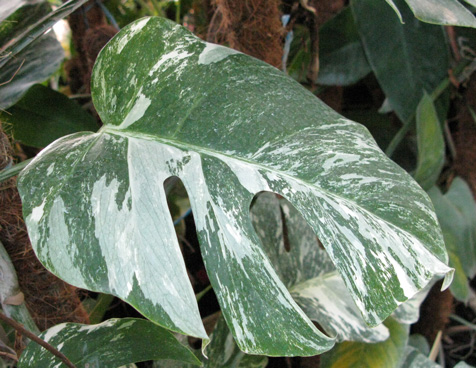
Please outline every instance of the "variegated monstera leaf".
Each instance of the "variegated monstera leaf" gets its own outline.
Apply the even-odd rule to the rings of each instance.
[[[39,259],[56,275],[78,287],[114,294],[131,304],[151,320],[172,330],[207,339],[167,206],[163,183],[169,176],[178,176],[183,182],[190,197],[205,266],[228,325],[240,348],[247,353],[274,355],[315,355],[333,347],[333,339],[319,332],[295,302],[275,271],[260,243],[251,222],[249,210],[253,197],[260,191],[278,192],[297,208],[319,237],[368,325],[377,325],[399,305],[413,295],[433,278],[450,272],[441,234],[429,199],[412,179],[381,152],[365,128],[340,116],[291,79],[273,67],[225,47],[204,43],[184,28],[164,19],[144,18],[123,29],[101,52],[93,73],[92,90],[93,100],[105,126],[97,133],[83,133],[67,136],[51,144],[24,170],[19,182],[30,237]]]

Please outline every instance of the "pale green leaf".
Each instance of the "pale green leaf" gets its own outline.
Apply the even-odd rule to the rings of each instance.
[[[6,316],[20,323],[28,330],[39,335],[39,331],[24,302],[24,296],[19,287],[17,275],[15,269],[7,252],[2,243],[0,241],[0,306]]]
[[[60,139],[49,146],[23,171],[19,181],[24,213],[33,246],[40,260],[53,272],[73,285],[118,296],[131,304],[147,317],[171,330],[206,338],[167,206],[163,183],[169,176],[179,176],[189,195],[205,265],[226,321],[240,349],[253,354],[282,355],[314,355],[332,348],[333,341],[318,331],[297,305],[276,273],[261,246],[250,221],[249,208],[255,194],[264,191],[281,193],[298,209],[322,242],[365,319],[370,325],[377,325],[398,306],[419,291],[436,275],[451,274],[441,234],[429,199],[412,178],[384,155],[364,127],[338,115],[300,85],[271,66],[225,47],[204,43],[184,28],[160,18],[143,18],[124,28],[100,53],[92,77],[92,98],[105,125],[98,133],[79,133]]]
[[[434,186],[440,174],[444,164],[445,158],[445,142],[435,106],[431,97],[425,92],[417,108],[416,117],[416,125],[418,149],[418,154],[417,167],[414,176],[415,180],[421,185],[423,189],[427,190]]]
[[[391,107],[402,121],[407,121],[414,113],[425,90],[431,93],[447,75],[449,67],[449,56],[444,28],[422,23],[415,18],[403,0],[393,0],[400,10],[404,23],[399,20],[385,2],[372,0],[353,0],[351,5],[357,27],[359,31],[368,61]]]
[[[131,363],[157,359],[169,359],[182,361],[198,366],[200,362],[191,351],[178,342],[176,338],[168,331],[147,320],[132,318],[112,319],[96,325],[85,325],[73,323],[65,323],[54,326],[39,335],[39,337],[60,351],[77,367],[102,368],[114,368]],[[67,367],[59,359],[40,346],[31,342],[23,352],[18,363],[18,368],[45,367]]]
[[[402,368],[406,367],[411,368],[441,368],[441,366],[432,361],[427,357],[413,347],[407,346],[405,350],[405,357],[402,365],[401,366]]]
[[[340,368],[344,367],[361,368],[400,368],[405,355],[405,351],[408,339],[409,326],[401,324],[390,318],[384,323],[390,331],[390,338],[383,342],[373,344],[369,344],[356,342],[346,342],[336,345],[335,348],[321,356],[321,368]]]
[[[12,135],[15,140],[30,146],[42,148],[46,146],[55,140],[65,135],[85,130],[90,131],[96,131],[99,127],[94,118],[83,110],[76,102],[71,100],[64,95],[49,88],[39,85],[33,85],[23,97],[23,98],[5,112],[0,112],[0,118],[2,119],[4,130],[8,133]]]
[[[417,18],[424,22],[445,25],[451,25],[467,27],[476,27],[476,19],[472,13],[467,9],[457,0],[405,0],[412,10],[416,18]],[[474,6],[474,1],[472,1],[472,2]]]
[[[469,187],[461,178],[455,178],[450,188],[447,193],[443,195],[437,187],[432,188],[428,193],[435,207],[439,222],[442,228],[446,246],[450,256],[450,265],[455,268],[455,281],[451,287],[453,293],[459,300],[467,300],[468,294],[468,278],[473,278],[476,273],[476,205]]]

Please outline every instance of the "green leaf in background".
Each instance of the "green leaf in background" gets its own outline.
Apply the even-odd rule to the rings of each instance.
[[[14,44],[16,39],[21,36],[31,22],[38,21],[50,13],[51,7],[45,2],[24,5],[14,12],[10,17],[0,24],[0,45],[2,48],[0,54],[0,109],[5,109],[9,107],[19,100],[22,96],[33,84],[42,82],[54,73],[59,67],[64,57],[64,52],[60,44],[57,40],[53,33],[42,36],[26,48],[21,50],[13,57],[11,51],[3,51],[11,45]]]
[[[65,323],[54,326],[39,335],[39,337],[60,351],[77,367],[104,368],[115,368],[126,364],[150,360],[169,359],[182,361],[199,366],[199,360],[168,331],[147,320],[132,318],[123,319],[111,319],[97,325],[85,325],[73,323]],[[34,343],[30,343],[23,352],[18,363],[18,368],[45,367],[67,367],[62,362],[48,351]]]
[[[412,10],[416,18],[417,18],[424,22],[445,25],[451,25],[467,27],[476,27],[476,17],[457,0],[405,0]],[[474,5],[475,1],[464,0],[468,3]]]
[[[5,131],[12,135],[14,139],[27,145],[40,148],[45,147],[55,140],[63,136],[81,131],[96,131],[99,127],[94,118],[80,107],[76,102],[71,100],[64,95],[49,88],[39,85],[33,85],[23,97],[23,98],[5,112],[0,112],[0,117],[4,123],[4,127]]]
[[[349,85],[355,83],[370,73],[372,69],[367,61],[353,17],[351,10],[348,6],[342,11],[323,25],[319,31],[319,73],[317,83],[324,85]],[[287,70],[289,74],[299,81],[306,81],[306,71],[310,62],[311,57],[309,47],[309,33],[305,32],[301,29],[296,29],[295,41],[291,50],[291,60],[288,66]],[[303,37],[308,41],[304,43],[308,46],[301,46]],[[300,46],[298,51],[292,51],[296,48],[296,44]]]
[[[30,4],[35,1],[23,0],[11,0],[7,1],[4,1],[0,2],[0,22],[2,22],[1,26],[0,27],[3,26],[3,21],[6,19],[19,8],[23,5],[28,4]]]
[[[334,112],[303,87],[273,67],[228,48],[203,42],[182,27],[162,18],[143,18],[126,27],[101,51],[92,75],[92,97],[104,125],[98,133],[78,133],[61,139],[50,145],[23,171],[18,184],[22,198],[24,214],[33,246],[40,260],[54,273],[73,285],[118,296],[131,304],[148,318],[175,331],[206,338],[168,208],[163,183],[169,176],[178,176],[182,180],[190,198],[204,262],[225,319],[240,349],[248,353],[272,355],[314,355],[332,348],[334,341],[319,332],[294,301],[264,252],[250,220],[249,207],[256,193],[268,190],[283,195],[298,209],[322,242],[367,323],[376,326],[399,305],[414,295],[436,275],[447,275],[445,286],[452,278],[441,233],[429,199],[414,180],[380,150],[366,129]]]
[[[199,356],[204,368],[263,368],[267,366],[268,358],[264,356],[249,355],[242,352],[234,341],[233,337],[223,317],[219,315],[210,338],[210,342],[206,349],[207,358],[201,354],[199,350],[194,351]],[[158,361],[154,362],[154,368],[193,368],[193,365],[182,362],[181,361]],[[186,337],[181,336],[182,340],[186,340]],[[188,341],[183,341],[184,344],[188,345]]]
[[[443,195],[437,187],[433,187],[428,193],[434,205],[443,233],[446,246],[450,255],[450,265],[455,268],[455,280],[451,287],[453,294],[460,300],[466,301],[468,296],[468,278],[473,278],[476,273],[476,205],[469,187],[461,178],[455,178],[447,193]]]
[[[20,53],[28,46],[37,40],[55,24],[60,20],[68,15],[77,9],[88,0],[69,0],[57,9],[41,17],[38,21],[33,24],[30,24],[26,27],[21,27],[25,29],[6,44],[2,45],[0,52],[3,58],[0,58],[0,70],[2,70],[7,63],[11,63],[14,60],[20,59]],[[0,82],[4,82],[1,78]]]
[[[203,359],[204,368],[265,368],[269,360],[263,356],[247,355],[240,351],[240,350],[234,341],[233,337],[223,317],[220,317],[211,335],[211,339],[210,343],[207,347],[206,352],[208,359]]]
[[[384,322],[390,333],[390,338],[383,342],[370,344],[355,342],[346,342],[336,345],[335,348],[321,356],[321,368],[340,368],[344,367],[361,368],[400,368],[405,355],[405,351],[408,339],[409,326],[401,324],[391,318]]]
[[[417,108],[416,115],[416,126],[418,149],[418,158],[416,171],[414,175],[415,180],[421,185],[423,189],[428,190],[434,186],[439,177],[445,161],[445,143],[440,123],[435,106],[431,97],[425,92]]]
[[[440,365],[432,361],[415,348],[408,345],[405,350],[405,357],[403,363],[400,367],[428,368],[441,368]]]
[[[321,247],[317,238],[312,229],[293,206],[284,199],[278,199],[274,193],[260,193],[254,202],[251,211],[253,223],[264,249],[280,278],[284,283],[297,303],[310,319],[317,322],[329,336],[336,336],[337,341],[379,342],[387,339],[389,335],[388,330],[382,325],[372,328],[366,325],[361,315],[343,281],[325,250]],[[289,247],[289,251],[285,251],[285,244]]]
[[[445,33],[443,27],[436,26],[423,23],[414,18],[410,10],[402,0],[394,0],[400,10],[405,24],[401,23],[390,7],[382,1],[366,0],[353,0],[351,5],[355,21],[362,40],[367,58],[392,108],[403,122],[412,117],[425,90],[431,93],[447,75],[449,67],[449,56]]]
[[[317,82],[324,85],[347,85],[354,84],[372,71],[371,67],[367,61],[357,28],[354,21],[351,9],[347,7],[337,15],[323,25],[319,32],[319,61],[320,65],[319,74]]]

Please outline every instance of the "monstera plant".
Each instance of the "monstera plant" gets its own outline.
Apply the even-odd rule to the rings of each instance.
[[[339,115],[282,72],[260,61],[222,46],[203,42],[186,29],[166,19],[150,17],[141,19],[125,27],[100,53],[93,72],[91,92],[94,104],[104,124],[97,133],[85,132],[62,137],[43,150],[22,173],[18,183],[29,233],[36,255],[50,271],[74,286],[117,296],[135,307],[149,320],[168,329],[208,341],[167,205],[164,180],[176,176],[183,182],[190,199],[204,262],[225,321],[241,351],[272,356],[316,355],[331,349],[336,339],[319,331],[310,320],[316,320],[331,336],[350,336],[357,327],[362,332],[367,326],[378,326],[399,306],[425,287],[435,276],[446,276],[444,287],[450,284],[452,275],[439,226],[429,197],[406,172],[386,157],[365,128]],[[268,193],[255,197],[260,192],[274,192],[290,202],[280,205],[289,221],[301,214],[307,230],[295,224],[288,236],[297,246],[283,256],[278,249],[281,229],[268,227],[260,211],[279,213],[276,195]],[[347,288],[348,300],[334,302],[347,306],[348,314],[338,323],[332,322],[336,315],[320,307],[314,293],[324,294]],[[383,326],[367,334],[367,342],[385,339],[389,333]],[[312,269],[320,258],[325,265],[322,272]]]

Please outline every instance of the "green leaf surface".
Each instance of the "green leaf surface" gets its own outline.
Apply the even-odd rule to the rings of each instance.
[[[425,92],[417,108],[416,117],[416,125],[418,149],[418,158],[416,171],[414,175],[415,180],[421,185],[423,189],[428,190],[434,186],[439,177],[445,161],[445,143],[443,135],[435,106],[431,97]]]
[[[23,98],[5,112],[0,112],[0,117],[4,123],[5,130],[11,134],[15,140],[20,141],[27,145],[40,148],[45,147],[56,139],[69,134],[82,131],[96,131],[99,127],[94,118],[80,107],[76,102],[71,100],[64,95],[49,88],[39,85],[33,85],[23,97]]]
[[[401,23],[390,8],[383,1],[365,0],[353,0],[351,5],[357,27],[361,36],[367,58],[391,106],[401,120],[406,121],[413,115],[422,96],[424,90],[432,92],[447,75],[449,67],[449,57],[445,34],[443,28],[423,23],[417,20],[402,0],[394,0],[400,10],[405,24]]]
[[[321,356],[321,368],[340,368],[344,367],[361,368],[400,368],[405,355],[405,351],[408,339],[409,326],[398,323],[390,317],[385,323],[390,332],[390,338],[383,342],[370,344],[355,342],[346,342],[336,345],[335,348]]]
[[[468,289],[468,278],[473,278],[476,273],[476,205],[469,187],[461,178],[455,178],[450,188],[447,193],[443,195],[437,187],[432,188],[428,193],[435,207],[439,222],[443,231],[446,246],[450,255],[450,265],[456,269],[455,281],[451,288],[454,294],[460,299],[466,300]]]
[[[157,359],[169,359],[182,361],[199,366],[200,362],[191,351],[178,342],[176,338],[168,331],[147,320],[130,318],[112,319],[96,325],[87,325],[72,323],[65,323],[54,326],[39,335],[39,337],[60,351],[77,367],[102,368],[114,368],[131,363]],[[23,352],[18,363],[18,368],[43,367],[53,367],[62,368],[67,366],[48,351],[36,344],[30,343]]]
[[[429,23],[444,25],[451,25],[467,27],[476,27],[476,18],[470,11],[457,0],[405,0],[412,10],[416,18],[420,19],[422,21]]]
[[[22,197],[24,214],[33,246],[40,260],[54,273],[74,285],[115,295],[127,301],[147,317],[172,330],[206,338],[167,206],[163,183],[169,176],[179,176],[189,194],[205,266],[227,323],[240,349],[253,354],[282,355],[314,355],[332,348],[333,341],[318,331],[293,300],[263,250],[250,221],[249,208],[255,193],[269,191],[281,194],[297,208],[322,242],[365,319],[371,325],[378,324],[437,275],[451,274],[441,234],[430,201],[414,180],[384,155],[364,127],[338,115],[300,85],[273,67],[225,47],[204,43],[184,28],[160,18],[143,18],[123,29],[101,52],[92,75],[92,98],[105,126],[97,133],[78,133],[61,139],[48,146],[22,173],[18,184]]]

